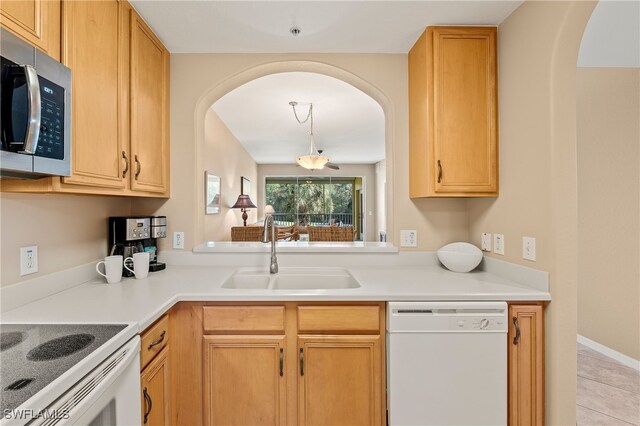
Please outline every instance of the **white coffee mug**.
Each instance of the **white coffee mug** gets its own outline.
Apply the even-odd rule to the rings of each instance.
[[[134,273],[136,279],[143,279],[147,277],[149,272],[149,259],[150,257],[148,252],[137,252],[139,253],[134,253],[132,257],[129,257],[124,260],[124,267],[131,272]],[[133,270],[128,266],[133,262]]]
[[[122,273],[123,255],[114,255],[112,256],[108,256],[104,258],[104,261],[101,261],[96,264],[96,271],[101,275],[106,278],[108,283],[111,284],[120,282],[122,277]],[[102,273],[99,268],[100,264],[104,264],[105,273]]]

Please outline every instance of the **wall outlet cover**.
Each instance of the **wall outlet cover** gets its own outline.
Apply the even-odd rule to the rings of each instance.
[[[504,255],[505,253],[505,238],[503,234],[494,234],[494,246],[493,251],[495,254]]]
[[[20,275],[22,276],[38,272],[38,246],[20,247]]]
[[[184,232],[174,232],[173,235],[173,248],[176,249],[184,249]]]
[[[400,241],[401,248],[402,247],[417,247],[417,230],[401,230]]]
[[[522,255],[523,259],[532,261],[536,261],[536,239],[533,237],[523,237]]]
[[[490,233],[482,233],[481,240],[481,247],[482,251],[485,251],[490,252],[492,249],[492,234]]]

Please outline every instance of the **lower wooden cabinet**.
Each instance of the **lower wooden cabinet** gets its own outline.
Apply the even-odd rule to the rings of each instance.
[[[286,380],[284,364],[285,336],[205,336],[203,345],[204,371],[204,422],[209,425],[284,425],[286,418]]]
[[[199,384],[193,381],[202,378],[202,423],[206,425],[384,425],[386,421],[384,335],[385,303],[288,303],[202,304],[199,313],[195,305],[176,307],[175,326],[174,334],[193,340],[180,346],[176,368],[186,364],[193,366],[202,365],[202,373],[190,374],[183,380],[174,372],[177,387],[185,392]],[[197,416],[176,412],[173,417],[177,424],[198,423]],[[193,399],[176,392],[175,406],[189,406],[197,412]],[[198,328],[193,325],[194,318],[200,320],[200,358],[192,349],[199,347],[193,334]]]
[[[508,424],[514,426],[539,425],[544,424],[544,337],[543,304],[510,304],[509,309],[508,359],[508,384],[509,388],[508,397]]]
[[[169,348],[165,347],[148,365],[141,374],[142,421],[143,425],[156,426],[156,425],[163,426],[170,424],[169,411],[170,389],[169,382],[170,378],[169,373]]]
[[[381,387],[381,379],[384,371],[380,352],[381,336],[369,336],[346,335],[342,336],[300,336],[298,340],[299,362],[298,399],[298,425],[369,425],[380,424],[382,418]]]

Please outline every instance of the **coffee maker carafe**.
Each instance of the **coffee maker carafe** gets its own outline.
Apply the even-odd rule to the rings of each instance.
[[[122,255],[124,259],[131,257],[135,253],[145,251],[144,245],[144,241],[151,236],[151,217],[109,217],[109,243],[111,255]],[[130,277],[134,275],[131,271],[127,270],[123,264],[123,270],[122,275],[125,277]]]

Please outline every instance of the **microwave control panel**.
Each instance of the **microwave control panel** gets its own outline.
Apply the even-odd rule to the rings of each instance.
[[[39,77],[40,90],[41,94],[41,122],[37,148],[35,156],[57,159],[64,159],[64,130],[65,94],[63,88],[42,77]]]

